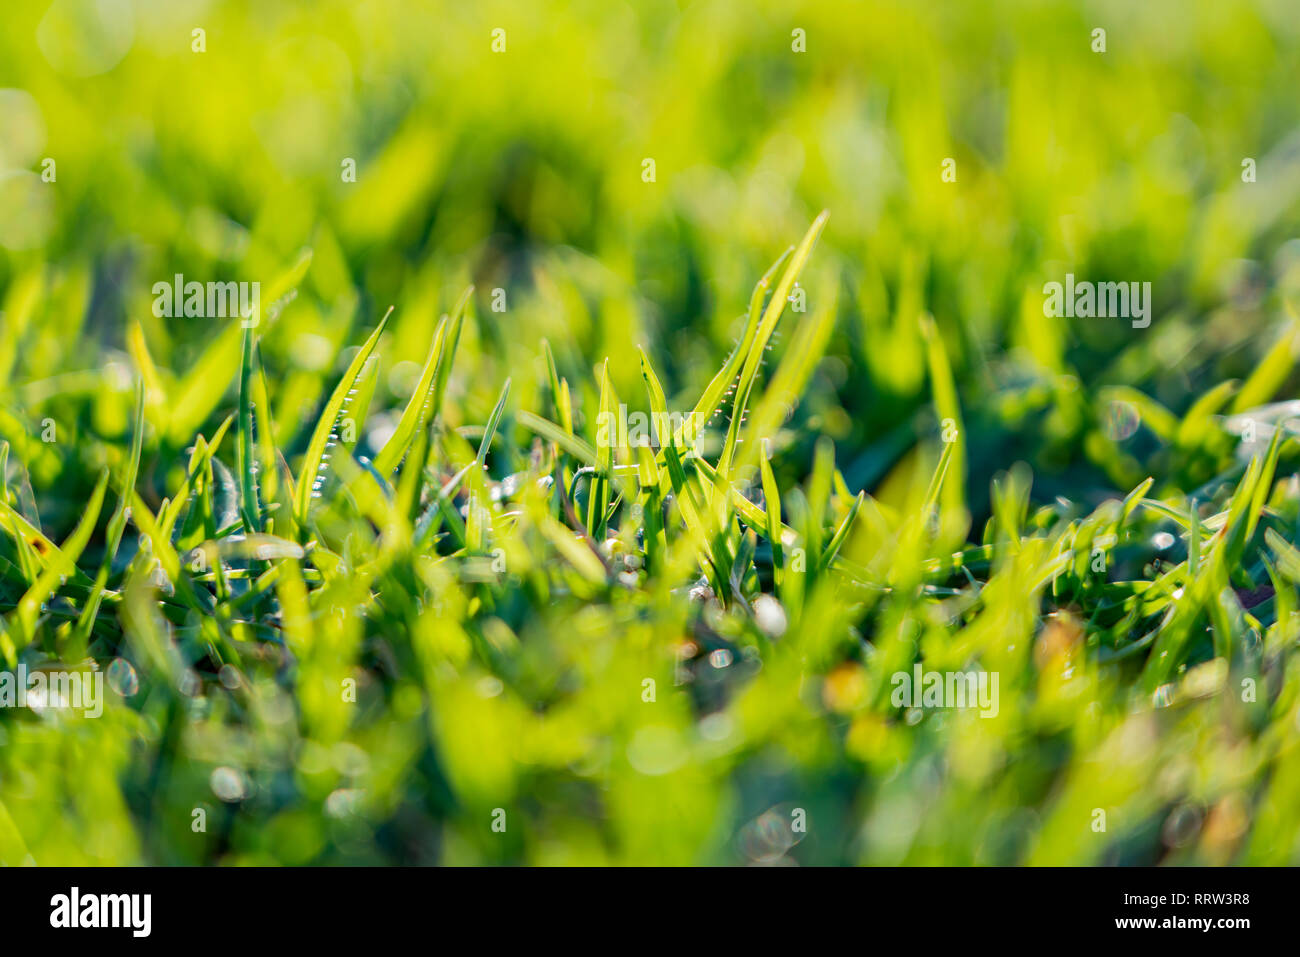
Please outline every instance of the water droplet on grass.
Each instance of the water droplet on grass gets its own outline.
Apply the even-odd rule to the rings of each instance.
[[[1105,435],[1113,441],[1119,442],[1127,439],[1135,433],[1140,423],[1140,416],[1136,408],[1130,403],[1120,400],[1116,400],[1108,403],[1106,416],[1102,423],[1102,429]]]
[[[110,687],[120,696],[127,697],[135,695],[139,689],[139,679],[136,671],[131,663],[126,659],[118,657],[111,662],[107,669],[107,680]]]
[[[214,769],[210,777],[210,784],[214,794],[223,801],[230,803],[238,802],[246,796],[247,790],[245,779],[241,772],[228,766],[224,766]]]

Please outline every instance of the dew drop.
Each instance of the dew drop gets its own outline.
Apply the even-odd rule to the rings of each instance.
[[[214,794],[221,800],[231,803],[240,801],[246,796],[247,790],[245,779],[241,772],[231,767],[224,766],[214,769],[210,777],[210,784]]]
[[[1106,416],[1102,424],[1103,433],[1113,441],[1119,442],[1127,439],[1135,433],[1140,423],[1140,416],[1136,408],[1130,403],[1120,400],[1115,400],[1108,404]]]
[[[139,689],[139,679],[136,671],[131,663],[124,658],[118,657],[111,662],[107,669],[107,680],[110,687],[120,696],[127,697],[135,695]]]

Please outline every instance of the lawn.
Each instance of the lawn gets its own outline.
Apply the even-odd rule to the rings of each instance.
[[[1300,22],[1287,2],[685,3],[155,2],[59,0],[0,11],[0,864],[1300,864],[1300,176]]]

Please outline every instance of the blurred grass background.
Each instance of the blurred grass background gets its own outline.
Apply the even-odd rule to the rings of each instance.
[[[1162,436],[1160,412],[1180,418],[1217,382],[1249,377],[1277,340],[1297,333],[1286,307],[1300,291],[1300,20],[1286,0],[1125,3],[232,3],[59,0],[6,6],[0,16],[0,431],[26,469],[46,533],[62,540],[81,514],[101,466],[118,466],[128,448],[137,353],[127,332],[138,321],[160,387],[145,400],[151,435],[140,491],[152,509],[175,487],[189,446],[233,408],[240,347],[210,322],[154,317],[151,284],[173,277],[273,282],[312,251],[294,296],[260,341],[280,448],[300,455],[329,384],[389,304],[395,305],[364,445],[379,447],[414,385],[438,317],[473,282],[479,309],[465,328],[443,415],[449,427],[484,423],[508,375],[518,408],[547,408],[543,338],[591,418],[602,359],[620,396],[643,394],[636,345],[650,354],[675,408],[691,407],[739,335],[752,283],[823,208],[832,216],[802,284],[811,310],[834,308],[835,327],[797,408],[773,438],[782,483],[806,481],[819,435],[833,439],[846,484],[900,509],[926,480],[921,440],[937,433],[921,314],[932,314],[953,368],[966,433],[965,496],[976,528],[990,515],[990,479],[1017,461],[1033,468],[1033,501],[1098,505],[1156,474],[1163,490],[1188,493],[1233,468],[1232,446],[1219,431]],[[955,716],[909,727],[859,715],[852,667],[820,692],[783,671],[734,706],[746,739],[701,737],[689,702],[663,703],[662,725],[636,728],[643,657],[615,655],[614,637],[640,648],[636,619],[613,600],[539,613],[521,644],[520,680],[544,699],[567,681],[584,689],[544,722],[524,697],[478,694],[478,673],[440,683],[428,707],[404,684],[329,732],[296,727],[289,692],[267,677],[168,708],[200,709],[179,725],[138,702],[96,721],[56,727],[0,715],[0,858],[57,862],[576,862],[1035,863],[1295,861],[1300,854],[1294,719],[1245,744],[1205,710],[1123,718],[1127,700],[1112,675],[1052,715],[1006,703],[1001,721]],[[1042,285],[1064,276],[1153,283],[1153,323],[1043,318]],[[534,827],[483,834],[486,810],[514,800]],[[795,848],[771,830],[797,805],[816,823]],[[237,774],[245,801],[219,801],[213,774]],[[1124,824],[1100,839],[1087,826],[1097,805]],[[208,838],[191,833],[190,810],[214,810]],[[848,549],[865,563],[878,545],[864,533]],[[1293,395],[1298,376],[1289,367],[1269,398]],[[612,740],[630,749],[630,764],[601,758]],[[57,443],[39,441],[46,417],[60,423]],[[490,310],[491,289],[506,290],[507,312]],[[956,182],[941,181],[943,159],[956,159]],[[206,52],[192,52],[192,29],[205,29]],[[1242,182],[1243,158],[1257,162],[1256,182]],[[1096,27],[1106,29],[1106,53],[1091,50]]]

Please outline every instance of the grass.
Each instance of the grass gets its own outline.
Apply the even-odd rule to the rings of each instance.
[[[1110,54],[1088,49],[1093,10],[1066,2],[941,16],[898,3],[845,10],[695,7],[628,14],[576,4],[543,23],[504,8],[443,14],[398,2],[330,20],[289,4],[279,25],[255,24],[241,7],[212,13],[204,62],[143,24],[129,55],[96,78],[71,78],[23,10],[0,37],[0,84],[32,91],[61,170],[51,206],[32,205],[23,230],[0,211],[0,668],[97,668],[109,685],[103,716],[0,707],[0,863],[333,864],[337,863],[1282,864],[1300,861],[1300,430],[1294,426],[1300,283],[1292,236],[1300,219],[1288,170],[1293,26],[1267,3],[1181,6],[1176,26],[1139,11],[1109,12]],[[1045,318],[1041,288],[1065,274],[1154,282],[1153,324]],[[150,310],[150,283],[176,274],[261,281],[262,322],[160,318]],[[997,674],[997,714],[897,705],[893,677],[916,669]],[[621,410],[678,423],[644,446],[600,427]],[[476,54],[507,14],[508,54]],[[791,16],[808,29],[809,55],[788,53]],[[334,182],[344,155],[358,157],[358,183]],[[1260,158],[1258,183],[1240,181],[1242,154]],[[646,154],[658,158],[658,183],[638,178]],[[957,184],[938,177],[946,156],[957,158]]]
[[[967,439],[959,427],[925,441],[931,472],[895,509],[849,487],[826,440],[802,485],[778,480],[763,408],[799,391],[815,356],[791,349],[761,384],[757,372],[825,218],[756,285],[744,336],[689,414],[707,422],[731,396],[729,424],[702,456],[672,434],[660,446],[599,443],[548,348],[543,400],[531,411],[511,409],[508,379],[484,426],[449,429],[439,414],[464,321],[474,321],[472,290],[436,326],[428,357],[398,423],[371,462],[344,435],[363,433],[365,397],[389,316],[376,323],[329,393],[299,455],[257,433],[275,431],[251,383],[265,383],[256,328],[242,331],[236,412],[179,456],[148,423],[147,408],[177,410],[177,396],[136,390],[129,450],[103,470],[76,529],[55,544],[12,489],[1,507],[10,556],[0,568],[8,601],[0,647],[5,663],[125,659],[140,682],[101,722],[7,720],[9,773],[55,741],[75,755],[135,738],[128,766],[142,778],[123,812],[142,842],[127,858],[165,862],[453,859],[550,862],[554,829],[580,840],[560,860],[724,861],[736,852],[713,823],[730,791],[794,758],[783,802],[812,816],[807,850],[786,823],[741,833],[740,849],[754,859],[1042,862],[1103,860],[1119,846],[1135,861],[1158,854],[1157,821],[1229,781],[1258,786],[1255,808],[1231,791],[1209,800],[1199,842],[1162,853],[1204,860],[1286,861],[1294,828],[1296,582],[1300,580],[1295,482],[1278,480],[1278,463],[1298,450],[1285,431],[1191,495],[1156,493],[1152,479],[1091,509],[1063,499],[1031,510],[1029,475],[1018,468],[994,478],[989,519],[972,544],[960,473]],[[989,669],[1002,681],[997,715],[897,708],[889,678],[920,661],[930,670]],[[1238,393],[1269,394],[1281,369],[1265,363],[1241,389],[1215,389],[1170,429],[1190,453],[1220,434],[1210,417]],[[925,333],[938,412],[960,423],[943,341]],[[13,864],[28,857],[20,814],[40,804],[9,791],[4,855]],[[111,476],[117,503],[100,556],[80,566]],[[142,459],[171,480],[152,508],[137,485]],[[661,380],[643,353],[644,402],[667,412]],[[209,764],[220,768],[237,800],[212,808]],[[1032,817],[1007,822],[986,797],[989,788]],[[1127,838],[1118,845],[1090,828],[1096,808]],[[876,826],[917,828],[904,853]],[[602,370],[599,409],[609,413],[621,401]],[[191,832],[191,805],[219,819],[209,832]],[[902,794],[929,806],[928,823],[901,809]],[[223,385],[201,366],[192,375],[219,400]],[[946,828],[979,822],[965,843]],[[872,808],[863,833],[851,821],[860,807]],[[140,540],[120,554],[125,522]],[[497,807],[506,811],[506,833],[490,828]],[[590,823],[576,828],[574,806],[587,807]]]

